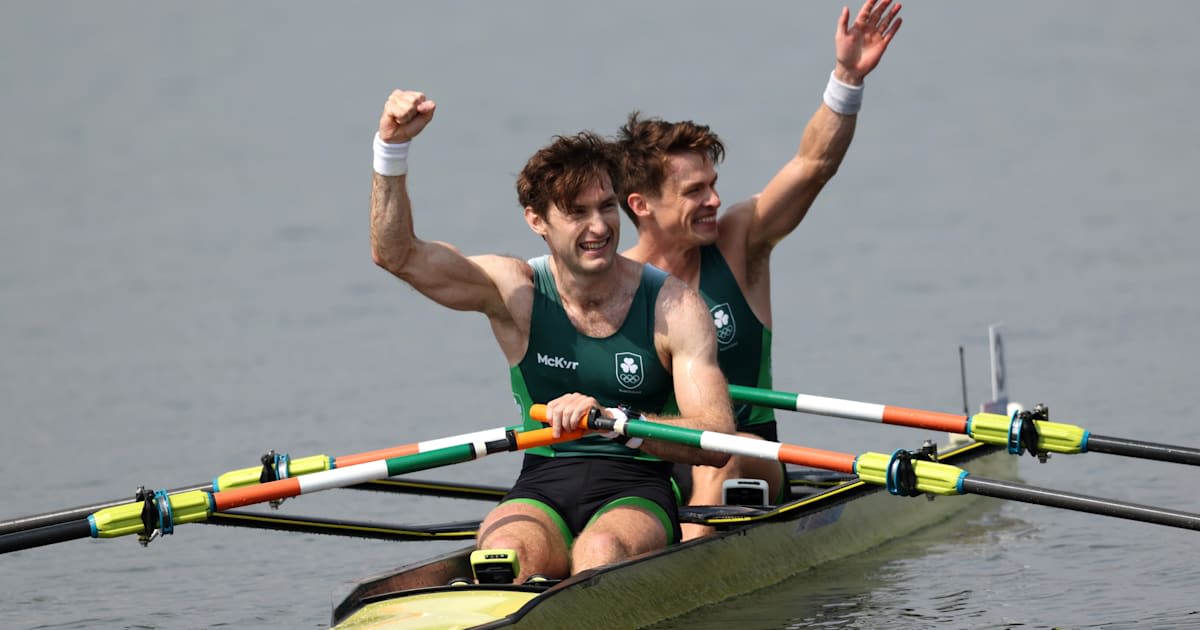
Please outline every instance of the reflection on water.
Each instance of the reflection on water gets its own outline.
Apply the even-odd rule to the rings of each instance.
[[[949,554],[977,556],[989,574],[1000,580],[1020,570],[1006,566],[999,552],[1005,540],[1029,535],[1030,524],[999,512],[994,502],[982,501],[945,521],[904,538],[891,541],[868,552],[806,571],[777,585],[655,625],[654,630],[700,630],[805,628],[886,627],[919,627],[987,616],[988,610],[975,593],[954,587],[953,576],[938,574],[939,558]],[[964,565],[956,561],[955,573]],[[952,496],[935,500],[953,500]]]

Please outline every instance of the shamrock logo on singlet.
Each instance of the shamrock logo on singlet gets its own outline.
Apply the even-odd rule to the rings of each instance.
[[[719,344],[723,346],[732,343],[736,334],[736,323],[733,318],[731,309],[727,303],[721,303],[710,308],[710,312],[713,318]]]
[[[616,368],[616,377],[619,383],[622,387],[631,389],[636,388],[641,385],[643,380],[642,357],[637,354],[629,352],[623,352],[615,354]]]

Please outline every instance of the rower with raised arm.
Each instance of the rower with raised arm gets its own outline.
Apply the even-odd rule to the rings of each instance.
[[[614,145],[590,132],[558,137],[531,157],[517,178],[518,198],[529,228],[547,242],[549,254],[530,261],[500,255],[465,256],[449,244],[416,238],[407,186],[408,145],[432,119],[437,106],[421,92],[395,90],[386,102],[375,143],[375,170],[371,200],[371,239],[375,262],[444,307],[483,312],[509,365],[513,391],[528,427],[538,424],[528,417],[532,403],[547,401],[548,420],[557,431],[572,431],[593,407],[603,408],[605,417],[616,417],[622,404],[674,425],[730,433],[734,428],[727,388],[716,359],[716,338],[707,309],[696,291],[656,268],[619,255],[619,173]],[[556,578],[679,542],[678,504],[669,480],[671,461],[721,466],[728,457],[666,442],[623,443],[594,434],[577,441],[527,452],[522,470],[509,495],[483,520],[477,545],[482,549],[513,549],[518,553],[521,581],[535,574]]]
[[[622,206],[638,230],[638,242],[624,255],[660,267],[698,290],[708,303],[719,344],[719,362],[730,384],[771,388],[771,342],[770,255],[774,247],[798,226],[826,182],[835,174],[852,140],[866,76],[876,67],[901,24],[900,3],[889,7],[891,0],[867,0],[851,24],[847,7],[842,10],[835,35],[836,63],[820,106],[805,126],[797,154],[772,178],[760,193],[733,205],[718,219],[719,199],[715,166],[724,158],[724,145],[708,127],[687,121],[673,123],[632,114],[619,133],[625,188]],[[699,467],[691,469],[691,505],[719,504],[724,481],[744,477],[767,480],[771,497],[786,497],[783,471],[777,463],[736,456],[723,468]],[[771,441],[778,439],[772,410],[740,405],[736,411],[738,432]],[[686,523],[685,539],[709,532],[707,527]]]

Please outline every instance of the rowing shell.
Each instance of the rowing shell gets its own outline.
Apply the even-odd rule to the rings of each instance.
[[[713,535],[578,574],[552,586],[512,585],[447,585],[453,579],[471,575],[468,548],[360,581],[333,612],[332,624],[337,630],[382,629],[518,628],[533,629],[643,627],[725,599],[764,588],[818,565],[859,553],[944,520],[978,502],[995,500],[971,495],[927,499],[890,496],[882,487],[851,479],[769,510],[737,507],[684,508],[683,514],[701,518],[720,530]],[[1017,459],[998,446],[969,442],[952,447],[939,455],[939,461],[961,467],[975,475],[1008,479],[1016,478]]]

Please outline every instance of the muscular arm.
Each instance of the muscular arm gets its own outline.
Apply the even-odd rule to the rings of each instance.
[[[767,256],[772,248],[798,226],[824,186],[836,173],[849,147],[855,131],[857,115],[846,116],[837,113],[822,103],[806,125],[797,153],[771,180],[755,200],[749,200],[741,211],[751,214],[746,220],[745,243],[748,267],[753,267],[750,261]]]
[[[373,258],[376,263],[439,304],[458,310],[478,311],[487,315],[498,342],[509,361],[514,362],[523,355],[527,341],[529,305],[532,271],[524,261],[502,256],[479,256],[468,258],[449,244],[422,240],[416,237],[413,225],[412,206],[407,189],[407,176],[404,167],[382,159],[377,145],[376,168],[372,182],[370,232]],[[432,119],[436,105],[419,92],[396,90],[389,97],[380,119],[378,141],[391,151],[416,137]]]
[[[656,345],[669,357],[679,417],[646,417],[649,419],[699,430],[732,433],[735,428],[726,381],[717,363],[715,330],[708,310],[699,294],[672,276],[663,286],[656,305]],[[722,466],[729,459],[727,454],[708,452],[663,441],[647,440],[642,449],[666,460],[684,463]]]
[[[412,206],[408,193],[406,168],[384,162],[382,169],[378,161],[372,182],[370,234],[373,258],[376,263],[438,303],[453,309],[484,312],[495,325],[510,319],[507,299],[520,284],[520,262],[499,257],[466,258],[450,244],[418,240],[413,227]],[[380,147],[401,147],[420,134],[433,118],[437,106],[421,92],[394,90],[388,98],[380,118],[376,153],[379,161]]]
[[[841,115],[822,103],[806,125],[797,154],[774,176],[759,195],[732,208],[722,224],[722,232],[728,227],[731,239],[723,248],[728,258],[744,261],[743,278],[751,290],[761,277],[765,277],[766,260],[775,245],[794,230],[803,219],[824,185],[836,174],[853,138],[858,115]],[[901,7],[890,0],[866,0],[851,25],[847,8],[840,15],[835,39],[837,62],[833,74],[842,83],[858,86],[878,64],[902,22],[897,15]]]
[[[492,276],[498,257],[468,258],[448,243],[421,240],[414,235],[411,203],[406,188],[406,175],[387,177],[374,172],[371,199],[371,241],[373,258],[376,263],[439,304],[457,310],[480,311],[493,318],[507,312],[501,292]]]

